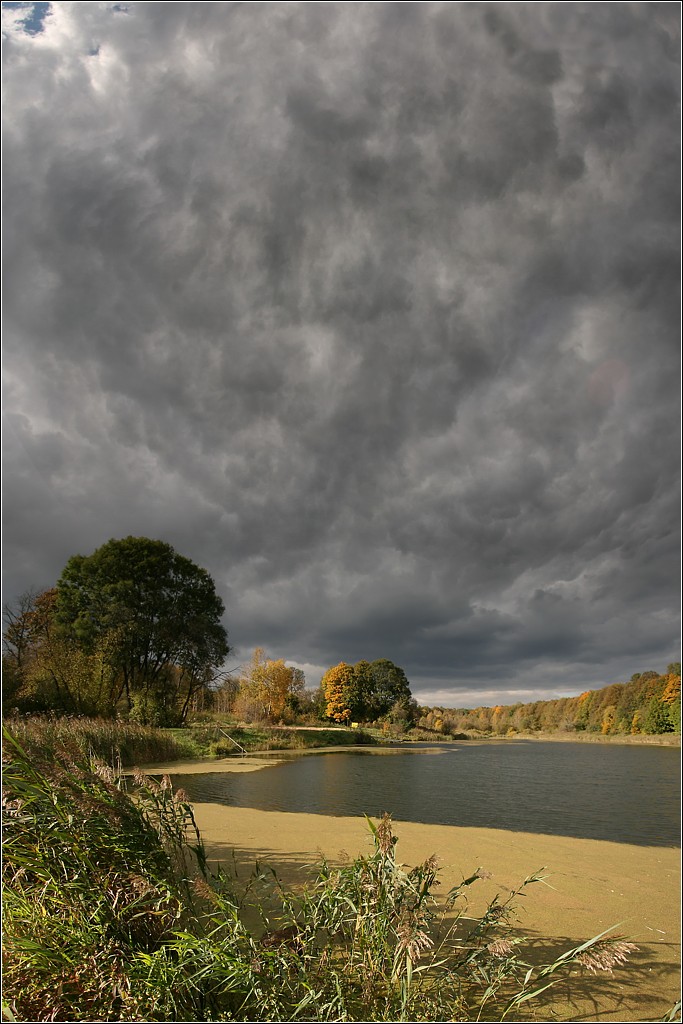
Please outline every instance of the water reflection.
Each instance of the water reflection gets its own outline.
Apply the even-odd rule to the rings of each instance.
[[[173,782],[185,789],[190,799],[263,809],[341,815],[378,815],[387,810],[397,820],[506,829],[600,839],[644,845],[677,846],[680,840],[679,751],[669,748],[532,742],[492,743],[477,745],[453,744],[426,751],[396,751],[404,756],[379,756],[371,751],[355,750],[285,758],[278,752],[278,764],[250,774],[176,775]]]

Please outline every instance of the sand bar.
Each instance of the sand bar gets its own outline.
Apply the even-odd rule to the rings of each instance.
[[[235,757],[228,760],[210,760],[176,761],[171,763],[143,765],[141,770],[149,776],[190,774],[223,773],[237,773],[255,771],[271,766],[278,763],[278,758],[272,757],[245,756],[247,757]],[[123,775],[131,775],[136,769],[124,769]]]

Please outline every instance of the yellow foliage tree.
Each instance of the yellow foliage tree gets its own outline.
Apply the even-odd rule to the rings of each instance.
[[[673,704],[681,695],[681,676],[677,674],[671,673],[666,676],[666,684],[661,697],[661,701],[666,704]]]
[[[611,705],[604,710],[601,725],[601,733],[604,735],[609,734],[612,728],[615,719],[616,709],[614,705]]]
[[[338,722],[348,722],[352,716],[350,707],[352,690],[354,683],[354,671],[352,665],[342,662],[327,671],[321,681],[326,703],[326,716]]]
[[[302,689],[304,682],[303,673],[294,667],[286,665],[283,659],[273,660],[267,658],[263,648],[255,648],[249,665],[239,678],[239,693],[238,706],[245,712],[268,721],[277,721],[283,717],[288,696]]]

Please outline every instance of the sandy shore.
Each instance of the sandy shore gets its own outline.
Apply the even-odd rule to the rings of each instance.
[[[551,962],[557,955],[614,925],[640,948],[627,965],[610,975],[581,975],[559,985],[552,997],[553,1019],[569,1021],[648,1021],[663,1017],[680,995],[680,850],[670,848],[650,847],[483,828],[467,828],[396,821],[399,860],[412,866],[435,852],[441,865],[440,892],[445,893],[480,866],[494,876],[470,888],[472,913],[480,912],[500,887],[513,887],[541,868],[549,884],[533,884],[519,903],[519,933],[531,939],[524,955],[538,962]],[[292,886],[304,884],[312,865],[322,854],[331,862],[340,862],[344,856],[370,852],[372,846],[363,818],[265,811],[199,802],[194,811],[211,860],[219,862],[245,882],[257,860],[274,868],[282,880]],[[176,763],[146,768],[151,775],[264,770],[292,752],[286,751],[267,757],[254,756],[211,762]],[[551,1020],[549,1009],[538,1003],[536,1021]],[[367,752],[382,753],[381,748],[368,748]]]
[[[559,1020],[602,1021],[648,1021],[662,1016],[680,996],[679,850],[494,830],[395,822],[399,860],[413,866],[435,852],[441,864],[442,893],[481,866],[494,875],[472,887],[471,910],[480,910],[500,886],[513,886],[542,867],[552,888],[543,884],[532,885],[519,910],[519,931],[532,941],[527,954],[545,963],[561,952],[615,924],[640,948],[629,964],[612,975],[583,975],[559,986],[551,1002]],[[321,853],[334,863],[342,852],[352,856],[372,849],[363,819],[295,813],[271,812],[213,804],[197,804],[194,811],[211,859],[236,867],[241,879],[247,879],[256,859],[275,868],[282,880],[293,885],[303,884],[309,867]],[[550,1020],[539,1006],[536,1020]]]

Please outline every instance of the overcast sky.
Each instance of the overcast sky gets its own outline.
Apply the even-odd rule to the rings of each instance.
[[[128,534],[161,538],[210,571],[223,598],[235,664],[256,645],[305,668],[309,686],[336,662],[387,657],[403,667],[420,702],[465,706],[569,695],[678,660],[679,556],[678,3],[4,3],[4,594],[7,601],[27,588],[53,586],[67,558]]]

